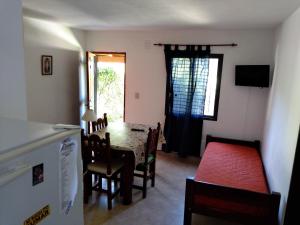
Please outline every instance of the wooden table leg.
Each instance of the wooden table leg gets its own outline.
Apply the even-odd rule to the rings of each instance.
[[[127,205],[132,203],[132,190],[133,178],[135,163],[135,157],[133,153],[128,151],[129,152],[126,152],[124,159],[125,166],[124,170],[123,183],[123,189],[124,187],[123,194],[123,204]]]

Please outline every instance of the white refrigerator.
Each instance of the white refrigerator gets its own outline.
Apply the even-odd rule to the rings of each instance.
[[[80,129],[75,127],[72,129],[54,129],[54,125],[4,118],[0,118],[0,225],[32,225],[36,224],[43,225],[83,225],[83,197],[82,166],[80,136]]]

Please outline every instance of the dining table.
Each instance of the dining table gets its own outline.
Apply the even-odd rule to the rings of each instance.
[[[101,138],[105,138],[105,134],[107,131],[110,135],[110,144],[113,154],[117,157],[121,157],[124,163],[123,184],[122,196],[123,194],[123,204],[129,205],[132,201],[132,187],[134,176],[134,170],[136,165],[144,161],[144,154],[147,141],[148,133],[149,128],[157,128],[149,125],[120,122],[110,122],[106,127],[92,133],[97,135]]]

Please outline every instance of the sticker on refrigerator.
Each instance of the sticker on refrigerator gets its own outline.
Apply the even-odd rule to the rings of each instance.
[[[43,182],[44,180],[44,168],[43,164],[41,164],[34,166],[32,169],[32,185],[34,186]]]
[[[40,210],[30,217],[24,221],[24,225],[35,225],[42,221],[44,219],[49,215],[50,215],[50,206],[48,205],[46,206]]]
[[[77,192],[78,183],[77,164],[77,154],[78,148],[77,144],[75,140],[70,138],[68,138],[62,142],[59,154],[59,169],[60,191],[60,209],[61,213],[68,214],[74,203]]]

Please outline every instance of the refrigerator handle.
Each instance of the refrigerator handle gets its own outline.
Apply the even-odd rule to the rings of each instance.
[[[8,170],[4,173],[0,173],[0,187],[6,184],[7,184],[28,171],[31,170],[32,166],[28,165],[24,165],[11,169]]]

